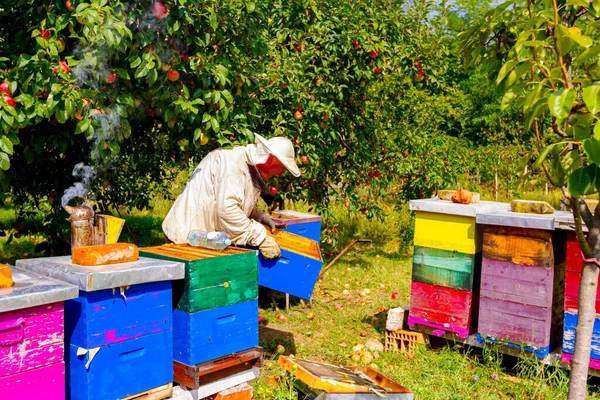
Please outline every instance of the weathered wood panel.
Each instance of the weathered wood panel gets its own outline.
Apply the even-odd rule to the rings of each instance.
[[[58,400],[65,400],[65,363],[61,360],[60,362],[43,367],[25,371],[14,375],[0,377],[0,397],[4,400],[27,400],[31,399]]]
[[[64,347],[64,314],[62,301],[50,304],[1,313],[0,318],[0,377],[11,375],[61,362],[63,361]]]
[[[410,308],[410,315],[417,318],[421,318],[435,323],[441,325],[447,324],[465,329],[471,328],[471,324],[476,318],[477,307],[473,307],[473,300],[477,298],[478,292],[470,292],[413,281],[411,285]]]
[[[508,301],[542,307],[551,307],[553,299],[554,268],[542,268],[516,264],[511,262],[494,260],[483,258],[482,263],[481,288],[481,295],[497,300]]]
[[[67,315],[65,326],[65,334],[69,344],[85,348],[91,348],[120,342],[145,335],[172,329],[172,298],[171,281],[162,281],[139,284],[128,287],[111,289],[89,292],[80,291],[80,297],[65,302],[65,311]]]
[[[576,312],[564,312],[564,323],[563,346],[563,353],[573,354],[576,334],[576,327],[578,319],[578,316]],[[593,329],[591,347],[591,358],[594,359],[600,360],[600,315],[596,313],[596,316]]]
[[[81,355],[77,354],[83,349],[71,344],[66,352],[66,359],[68,371],[66,378],[67,399],[76,400],[119,399],[137,394],[173,382],[173,338],[172,331],[168,330],[100,347],[93,357],[89,351]]]
[[[482,292],[480,299],[480,303],[478,327],[478,333],[514,342],[541,347],[548,347],[551,343],[551,328],[552,312],[551,308],[544,308],[485,297]]]
[[[168,247],[162,246],[146,249],[142,249],[141,254],[148,257],[184,262],[186,266],[185,281],[174,285],[174,299],[177,309],[191,313],[209,309],[222,307],[258,298],[258,259],[255,251],[242,251],[232,252],[226,250],[222,252],[182,245]]]
[[[475,254],[481,251],[482,235],[479,225],[476,225],[475,217],[470,217],[424,212],[416,212],[415,226],[414,245],[424,247],[445,250],[454,251],[467,254]]]
[[[173,356],[174,360],[191,366],[233,353],[251,348],[258,345],[258,300],[253,300],[224,307],[192,313],[188,313],[178,310],[174,311],[174,337]]]
[[[531,266],[550,267],[554,265],[554,253],[552,239],[552,232],[541,230],[487,225],[484,227],[483,240],[483,258],[505,261]]]
[[[576,272],[567,270],[565,276],[564,308],[566,310],[572,310],[576,311],[578,308],[578,294],[580,285],[581,277],[581,272]],[[597,289],[596,298],[596,311],[600,313],[600,290]]]
[[[566,270],[574,272],[581,272],[583,265],[583,258],[580,247],[574,232],[568,232],[566,242]]]
[[[481,262],[480,253],[475,255],[453,252],[446,250],[433,249],[416,246],[414,250],[412,279],[419,282],[459,289],[470,291],[478,287],[479,279],[479,274]]]

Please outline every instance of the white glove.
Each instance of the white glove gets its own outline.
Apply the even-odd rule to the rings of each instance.
[[[281,257],[281,253],[280,248],[276,240],[271,236],[267,236],[263,242],[259,246],[260,251],[266,259],[275,259]]]

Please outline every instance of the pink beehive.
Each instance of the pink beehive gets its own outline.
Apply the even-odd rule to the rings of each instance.
[[[10,288],[0,289],[0,399],[30,399],[43,397],[45,399],[52,400],[65,399],[64,335],[64,301],[78,296],[78,290],[75,286],[47,278],[43,278],[35,274],[13,269],[14,286]]]

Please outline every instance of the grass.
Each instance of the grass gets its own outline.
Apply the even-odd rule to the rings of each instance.
[[[260,326],[259,340],[266,352],[265,365],[259,379],[253,383],[255,399],[296,399],[292,377],[277,365],[276,345],[283,345],[285,355],[293,354],[297,357],[339,365],[355,365],[355,346],[364,345],[369,339],[383,343],[385,335],[385,318],[389,309],[409,304],[411,269],[411,250],[405,251],[411,239],[412,226],[411,217],[406,206],[396,209],[389,206],[385,208],[388,215],[384,221],[368,221],[361,215],[349,215],[344,206],[334,205],[332,218],[328,221],[323,236],[337,242],[333,256],[343,249],[352,239],[365,238],[373,240],[371,244],[357,243],[324,274],[315,287],[312,304],[292,297],[289,313],[283,310],[283,297],[277,293],[261,293],[259,314],[266,319]],[[414,354],[375,352],[373,360],[359,360],[377,368],[384,374],[415,392],[415,398],[422,399],[561,399],[566,397],[568,378],[567,370],[545,366],[534,360],[526,359],[518,360],[495,353],[491,350],[432,343],[428,346],[420,346]],[[164,241],[160,225],[169,207],[159,201],[152,212],[133,212],[123,215],[140,246],[156,245]],[[33,246],[44,238],[29,232],[5,246],[6,239],[0,238],[0,256],[4,261],[33,256]],[[11,222],[14,217],[10,210],[3,208],[0,212],[0,222]],[[124,231],[121,241],[132,241],[131,233]],[[281,312],[287,316],[287,322],[278,322],[277,317]],[[600,398],[594,387],[589,398]],[[361,296],[360,290],[370,289],[369,295]],[[315,313],[315,318],[311,320],[306,317],[309,312]],[[399,292],[399,298],[392,299],[392,292]],[[338,233],[328,232],[331,227],[337,227]],[[299,210],[307,210],[304,205],[296,205]],[[342,304],[342,310],[336,310],[336,304]],[[349,295],[343,295],[348,284]],[[325,258],[325,265],[333,258]]]

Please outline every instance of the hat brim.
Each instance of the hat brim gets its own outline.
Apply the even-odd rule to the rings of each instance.
[[[294,159],[289,157],[285,157],[280,154],[269,146],[267,140],[259,134],[255,134],[255,142],[258,142],[266,148],[270,154],[274,155],[286,168],[292,175],[296,177],[300,177],[300,171]]]

